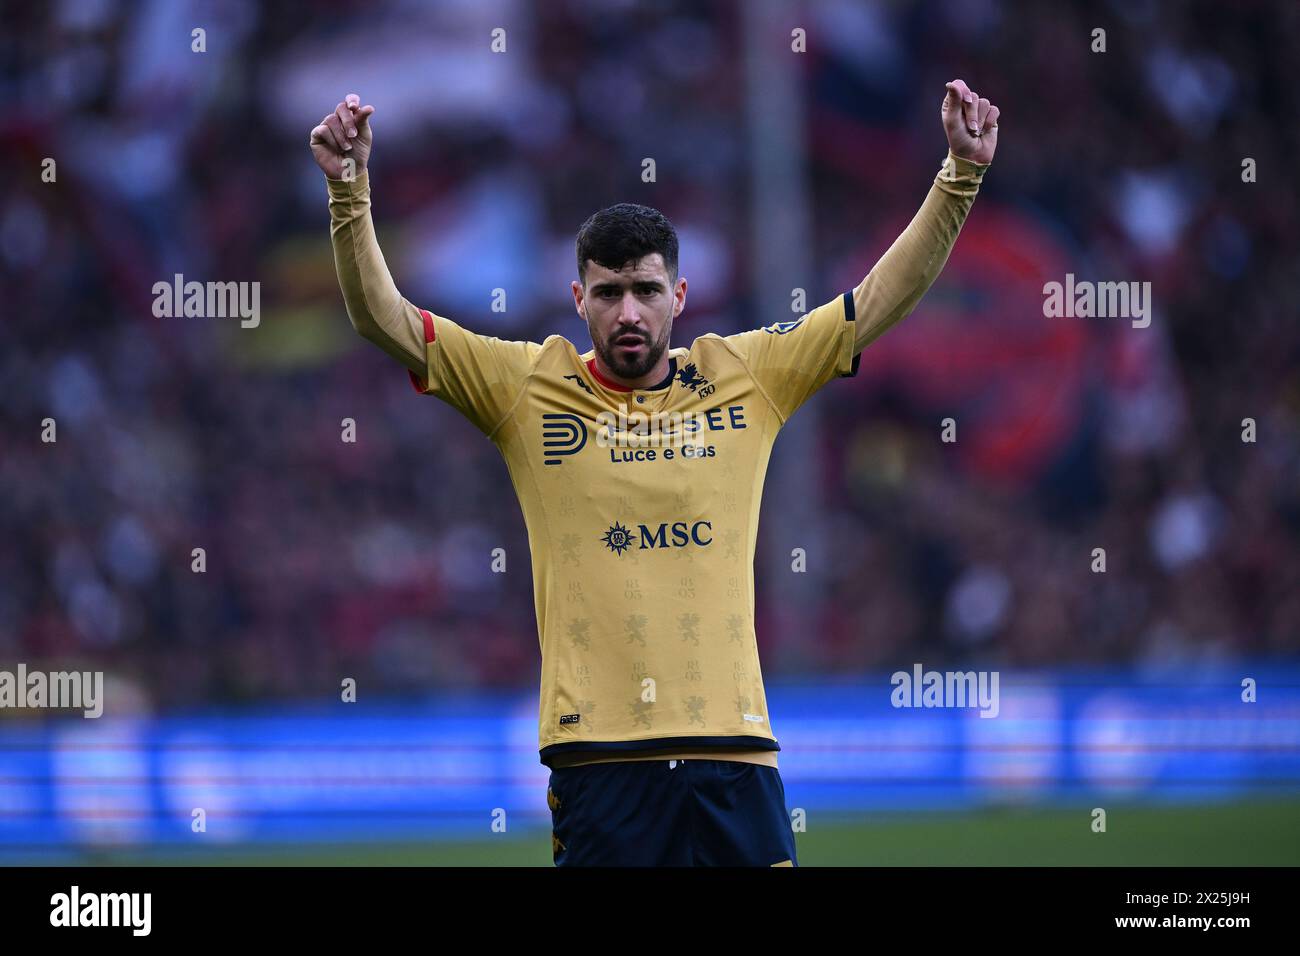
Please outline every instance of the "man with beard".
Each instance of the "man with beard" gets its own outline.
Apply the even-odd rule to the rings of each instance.
[[[764,475],[775,435],[800,405],[831,379],[856,374],[860,350],[911,312],[944,265],[996,148],[998,109],[954,79],[940,107],[950,149],[918,214],[861,283],[802,317],[734,335],[704,334],[685,347],[670,346],[672,323],[684,310],[688,281],[678,273],[678,240],[672,224],[657,210],[626,202],[596,212],[578,231],[573,298],[594,347],[581,355],[565,337],[551,334],[541,344],[480,335],[404,300],[393,283],[375,239],[366,166],[373,141],[370,106],[351,93],[311,132],[311,150],[327,178],[336,268],[350,320],[359,333],[407,366],[418,389],[456,407],[497,446],[506,461],[528,530],[542,663],[539,736],[540,760],[551,769],[549,797],[556,865],[798,865],[775,756],[780,749],[768,714],[754,629],[753,561]]]

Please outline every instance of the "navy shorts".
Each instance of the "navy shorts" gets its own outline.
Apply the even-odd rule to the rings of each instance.
[[[782,782],[775,767],[736,761],[700,759],[656,760],[610,762],[552,769],[547,796],[552,815],[554,863],[559,866],[797,866],[795,845]]]

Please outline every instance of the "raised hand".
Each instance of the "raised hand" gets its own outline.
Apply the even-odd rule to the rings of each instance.
[[[941,108],[941,116],[951,151],[957,156],[981,164],[991,163],[997,144],[999,109],[988,100],[971,91],[962,79],[956,79],[946,84],[946,92]]]
[[[372,105],[362,106],[358,95],[350,92],[341,103],[311,131],[310,144],[314,159],[328,178],[334,179],[353,178],[366,168],[373,141],[373,134],[368,119],[375,109]],[[345,177],[344,172],[348,169],[347,160],[352,160],[350,175]]]

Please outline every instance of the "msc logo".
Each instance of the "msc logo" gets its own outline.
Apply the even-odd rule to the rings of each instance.
[[[767,327],[763,327],[763,331],[773,334],[783,335],[788,333],[799,327],[805,320],[806,316],[798,319],[784,322],[779,322]]]
[[[616,521],[605,534],[602,540],[609,549],[620,555],[633,544],[633,536],[627,529]]]
[[[621,556],[623,552],[634,546],[639,550],[646,550],[687,547],[692,544],[703,547],[712,543],[711,521],[697,521],[693,523],[680,521],[671,523],[663,522],[653,529],[643,523],[638,525],[638,533],[634,533],[616,521],[603,536],[602,541],[610,550]],[[710,532],[706,538],[703,531]]]
[[[584,447],[587,439],[587,430],[584,422],[579,416],[569,413],[543,413],[542,431],[543,445],[545,452],[544,465],[552,465],[561,463],[561,457],[549,456],[568,456],[576,453]]]

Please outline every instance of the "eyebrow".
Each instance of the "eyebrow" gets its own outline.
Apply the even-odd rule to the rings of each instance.
[[[657,279],[637,279],[627,283],[634,287],[649,287],[657,290],[661,290],[665,287],[663,283]],[[625,284],[604,280],[596,283],[592,285],[591,292],[596,293],[600,292],[606,289],[622,289]]]

